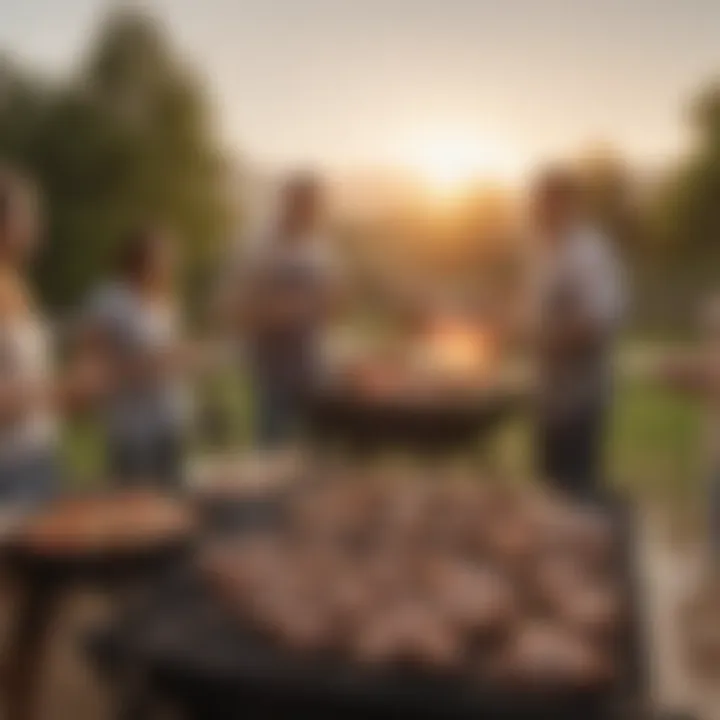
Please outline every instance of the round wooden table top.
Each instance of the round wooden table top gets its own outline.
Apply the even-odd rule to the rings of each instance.
[[[182,501],[146,490],[129,490],[91,496],[84,496],[61,499],[28,517],[15,528],[12,539],[13,547],[22,554],[49,557],[69,557],[104,554],[109,555],[135,553],[175,543],[187,537],[192,533],[195,524],[192,512]]]

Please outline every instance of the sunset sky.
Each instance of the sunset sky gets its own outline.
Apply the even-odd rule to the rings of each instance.
[[[677,151],[683,144],[683,107],[694,92],[720,71],[720,2],[713,0],[166,0],[145,3],[170,27],[181,46],[211,82],[224,132],[232,144],[257,161],[275,165],[309,162],[336,168],[369,167],[423,159],[433,163],[433,144],[454,143],[460,153],[466,147],[478,164],[507,171],[599,141],[609,141],[634,159],[651,162]],[[71,67],[106,3],[96,0],[0,0],[0,48],[53,72]]]

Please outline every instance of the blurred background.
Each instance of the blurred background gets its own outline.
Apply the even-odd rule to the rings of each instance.
[[[28,0],[20,5],[3,2],[0,29],[0,154],[31,171],[45,194],[48,239],[35,269],[38,287],[53,318],[60,323],[105,272],[128,219],[142,214],[169,218],[182,237],[189,309],[201,317],[202,299],[230,245],[241,245],[271,212],[278,178],[290,168],[307,167],[321,173],[329,185],[335,235],[358,292],[365,293],[363,327],[375,333],[384,320],[371,314],[378,287],[400,273],[406,283],[490,297],[512,288],[522,249],[522,202],[527,178],[547,159],[569,160],[586,176],[597,219],[609,229],[631,269],[632,311],[620,364],[685,343],[694,333],[695,308],[715,283],[720,249],[720,84],[716,76],[720,58],[714,31],[720,19],[720,7],[712,1],[610,0],[600,5],[524,0],[501,4],[458,0],[369,0],[361,5],[321,0],[207,0],[160,0],[128,6],[94,0]],[[691,500],[695,489],[698,412],[691,401],[629,380],[622,382],[613,441],[614,478],[654,499]],[[206,391],[221,396],[233,428],[227,442],[244,441],[248,422],[244,388],[234,375]],[[78,478],[90,478],[97,467],[97,445],[86,428],[72,428],[66,446]],[[508,462],[524,463],[523,428],[515,427],[500,448]]]
[[[593,223],[607,232],[628,275],[629,310],[617,352],[617,390],[612,409],[609,481],[637,500],[641,517],[669,521],[675,540],[694,540],[703,533],[707,506],[704,398],[676,393],[645,370],[677,352],[698,347],[698,309],[720,286],[720,3],[714,0],[605,0],[601,3],[560,0],[363,0],[146,0],[129,4],[104,0],[0,0],[0,159],[27,172],[41,190],[45,238],[32,271],[39,299],[59,338],[95,288],[112,273],[120,243],[140,217],[165,220],[183,259],[182,296],[193,339],[211,336],[212,298],[231,260],[238,263],[278,212],[278,196],[289,173],[310,172],[328,192],[329,233],[351,295],[344,332],[361,343],[398,334],[408,303],[423,297],[429,305],[476,308],[491,315],[517,300],[528,263],[528,190],[539,169],[560,161],[583,179]],[[197,381],[201,423],[192,443],[193,458],[248,450],[253,439],[252,378],[242,363],[230,363]],[[68,489],[94,489],[105,482],[103,437],[97,419],[81,413],[64,423],[61,433]],[[671,610],[700,553],[677,556],[654,536],[658,526],[651,522],[641,545],[647,570]],[[486,453],[502,478],[533,475],[530,418],[512,416]],[[451,375],[467,337],[459,327],[454,350],[452,327],[438,339]],[[87,679],[66,683],[62,661],[53,670],[83,704]],[[474,337],[470,362],[481,366],[484,346]],[[670,634],[670,620],[660,623],[658,648]]]

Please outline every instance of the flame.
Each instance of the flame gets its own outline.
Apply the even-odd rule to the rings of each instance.
[[[487,373],[491,367],[494,351],[494,344],[489,333],[461,322],[444,319],[434,324],[420,342],[420,350],[424,364],[431,370],[455,376],[475,376]]]
[[[351,384],[365,395],[371,397],[386,397],[407,392],[422,394],[427,390],[442,388],[450,390],[475,387],[491,377],[496,360],[496,342],[491,332],[459,319],[433,319],[398,355],[350,364],[346,367]]]

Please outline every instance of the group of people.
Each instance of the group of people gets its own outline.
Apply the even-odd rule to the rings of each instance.
[[[614,345],[626,311],[628,296],[627,277],[611,239],[603,234],[587,213],[582,184],[573,174],[562,170],[543,174],[533,193],[532,211],[535,247],[541,254],[533,264],[537,290],[530,303],[537,313],[533,342],[539,371],[537,429],[537,475],[583,497],[599,491],[606,471],[604,463],[606,431],[612,406],[614,379]],[[694,395],[705,405],[708,426],[706,479],[703,484],[708,533],[707,575],[701,579],[700,599],[704,597],[716,610],[720,592],[720,297],[711,297],[700,310],[700,342],[679,357],[655,357],[638,369],[645,380],[665,388]]]
[[[106,439],[108,477],[120,484],[151,482],[169,488],[180,485],[192,404],[188,389],[192,375],[213,365],[212,352],[185,339],[176,281],[178,243],[167,228],[148,224],[127,235],[120,244],[113,272],[93,291],[70,329],[70,350],[61,367],[54,362],[46,317],[33,298],[28,264],[40,239],[39,199],[31,183],[7,169],[0,173],[0,503],[39,502],[60,490],[59,418],[78,409],[98,411]],[[593,493],[602,479],[604,437],[612,395],[613,346],[626,304],[626,276],[614,246],[587,214],[582,184],[572,172],[561,168],[543,172],[529,194],[530,261],[522,312],[509,325],[527,344],[535,359],[539,382],[535,415],[537,474],[576,494]],[[321,372],[320,345],[341,304],[344,286],[332,243],[324,228],[326,197],[321,182],[313,175],[297,174],[284,182],[274,223],[244,253],[239,263],[227,261],[213,307],[230,341],[241,341],[253,391],[256,440],[262,447],[276,447],[292,439],[302,422],[302,396]],[[716,394],[720,384],[715,363],[705,355],[701,360],[665,367],[662,377]]]
[[[120,242],[111,274],[94,289],[64,334],[68,351],[61,364],[53,361],[54,342],[45,315],[34,298],[29,277],[30,262],[40,240],[39,199],[30,181],[7,169],[0,174],[0,504],[34,504],[49,499],[62,488],[59,446],[62,417],[75,412],[96,412],[105,436],[107,476],[120,485],[148,483],[168,489],[180,487],[192,414],[191,381],[193,374],[212,368],[217,359],[207,344],[189,342],[183,331],[182,305],[177,288],[178,244],[171,231],[161,225],[146,225],[133,230]],[[330,314],[336,285],[326,248],[317,238],[322,212],[322,190],[314,177],[297,175],[286,183],[276,224],[240,264],[231,263],[214,306],[234,342],[242,337],[255,396],[257,441],[264,446],[278,446],[291,437],[300,421],[300,395],[318,370],[318,336]]]
[[[28,182],[7,171],[0,178],[0,420],[0,493],[6,499],[38,499],[58,489],[57,420],[61,413],[93,403],[100,411],[106,434],[108,476],[119,482],[151,482],[174,486],[180,482],[191,405],[186,380],[208,360],[201,348],[184,341],[176,284],[176,243],[166,228],[146,226],[128,235],[120,245],[114,272],[92,294],[72,328],[72,350],[62,372],[53,372],[51,348],[43,313],[35,304],[27,277],[28,263],[39,239],[38,200]],[[602,436],[611,389],[610,347],[622,313],[624,289],[619,264],[610,244],[584,217],[581,187],[569,172],[554,171],[544,174],[532,193],[531,213],[534,238],[528,298],[532,316],[524,319],[522,332],[532,331],[531,346],[536,352],[541,381],[538,407],[539,473],[571,489],[591,488],[601,477]],[[301,422],[303,393],[320,372],[319,346],[343,293],[331,243],[323,233],[324,191],[317,179],[302,174],[286,181],[275,224],[245,253],[238,267],[229,262],[217,305],[226,327],[234,338],[242,336],[254,392],[257,441],[264,446],[279,445],[291,438]]]

